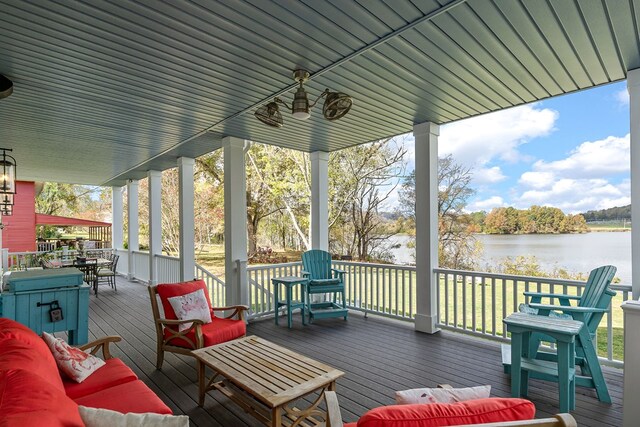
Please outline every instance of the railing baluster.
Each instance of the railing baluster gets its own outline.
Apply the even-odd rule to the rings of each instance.
[[[462,319],[463,329],[467,330],[467,275],[462,275]]]
[[[481,285],[482,286],[481,291],[481,312],[482,332],[484,334],[486,334],[486,283],[486,279],[483,275]]]
[[[471,276],[472,282],[471,280],[472,298],[472,330],[476,332],[476,276]]]
[[[448,273],[444,273],[444,280],[445,302],[445,323],[446,325],[450,325],[449,316],[449,275]]]

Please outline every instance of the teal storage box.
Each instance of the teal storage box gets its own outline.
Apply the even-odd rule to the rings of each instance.
[[[69,344],[80,345],[88,343],[88,311],[90,286],[83,284],[83,273],[76,268],[64,268],[62,269],[52,269],[28,271],[12,272],[5,282],[5,289],[0,295],[0,316],[15,320],[27,326],[38,334],[45,332],[67,332]],[[62,309],[62,317],[52,316],[50,311],[55,308]]]
[[[7,279],[7,284],[9,292],[18,292],[74,286],[79,286],[83,284],[83,273],[79,270],[75,268],[61,268],[59,269],[52,269],[12,272]]]

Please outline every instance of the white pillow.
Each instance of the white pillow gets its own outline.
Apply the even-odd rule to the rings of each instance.
[[[461,388],[456,389],[450,388],[427,388],[398,391],[395,393],[396,403],[401,405],[404,404],[443,403],[454,403],[469,400],[488,398],[490,394],[491,385]]]
[[[42,337],[50,349],[59,369],[68,377],[78,383],[81,383],[100,368],[106,363],[101,359],[79,349],[71,346],[63,340],[43,331]]]
[[[190,320],[197,319],[209,324],[212,320],[209,305],[203,289],[199,289],[188,294],[168,298],[168,300],[179,320]],[[178,325],[178,328],[181,332],[190,328],[192,323]]]
[[[84,407],[85,406],[78,406],[80,416],[86,427],[150,427],[154,426],[163,427],[189,427],[189,417],[184,415],[178,416],[149,413],[140,414],[132,413],[123,414],[119,412],[105,409]]]

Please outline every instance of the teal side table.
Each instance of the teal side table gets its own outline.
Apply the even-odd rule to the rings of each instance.
[[[287,316],[288,328],[292,328],[292,311],[299,308],[301,312],[303,325],[306,325],[306,320],[305,311],[307,308],[307,302],[305,301],[306,289],[308,283],[308,279],[301,277],[288,276],[284,277],[272,278],[272,283],[274,286],[274,302],[275,324],[278,325],[278,314],[280,307],[285,306],[287,307]],[[301,297],[301,301],[293,301],[292,293],[292,289],[299,284],[302,288],[300,293]],[[283,302],[279,302],[280,284],[286,288],[286,300]]]
[[[511,334],[511,381],[512,397],[526,397],[528,393],[529,372],[543,375],[553,381],[558,382],[559,394],[559,412],[568,412],[575,408],[575,387],[576,383],[575,362],[575,341],[584,325],[582,322],[566,319],[522,313],[515,313],[502,320]],[[529,340],[533,332],[540,332],[548,335],[556,339],[558,357],[556,362],[537,359],[532,355]]]

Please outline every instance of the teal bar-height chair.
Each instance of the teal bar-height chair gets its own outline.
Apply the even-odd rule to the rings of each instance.
[[[329,252],[321,250],[311,250],[302,254],[302,260],[303,268],[302,275],[309,280],[306,290],[306,299],[308,306],[310,322],[317,318],[342,317],[346,320],[348,315],[348,311],[346,307],[344,276],[344,271],[332,268],[332,258]],[[322,302],[312,302],[310,295],[331,294],[331,300]],[[341,304],[338,304],[337,295],[341,294]]]
[[[576,374],[576,385],[595,389],[599,400],[608,403],[612,403],[602,371],[594,342],[602,316],[607,312],[612,299],[617,293],[609,288],[617,269],[613,266],[607,265],[592,270],[586,283],[581,296],[545,293],[529,292],[523,293],[530,298],[530,304],[520,306],[521,312],[542,316],[551,316],[579,321],[584,323],[576,339],[575,352],[575,366],[580,368],[580,375]],[[555,342],[553,338],[545,334],[533,333],[529,341],[529,353],[541,361],[557,362],[557,354],[543,350],[540,346],[541,342]],[[531,377],[546,380],[556,380],[551,376],[541,373],[531,374]],[[550,304],[542,304],[542,299],[548,299]],[[577,301],[576,305],[571,305],[570,301]],[[505,365],[505,371],[509,370],[509,366]],[[553,305],[556,299],[559,305]]]

